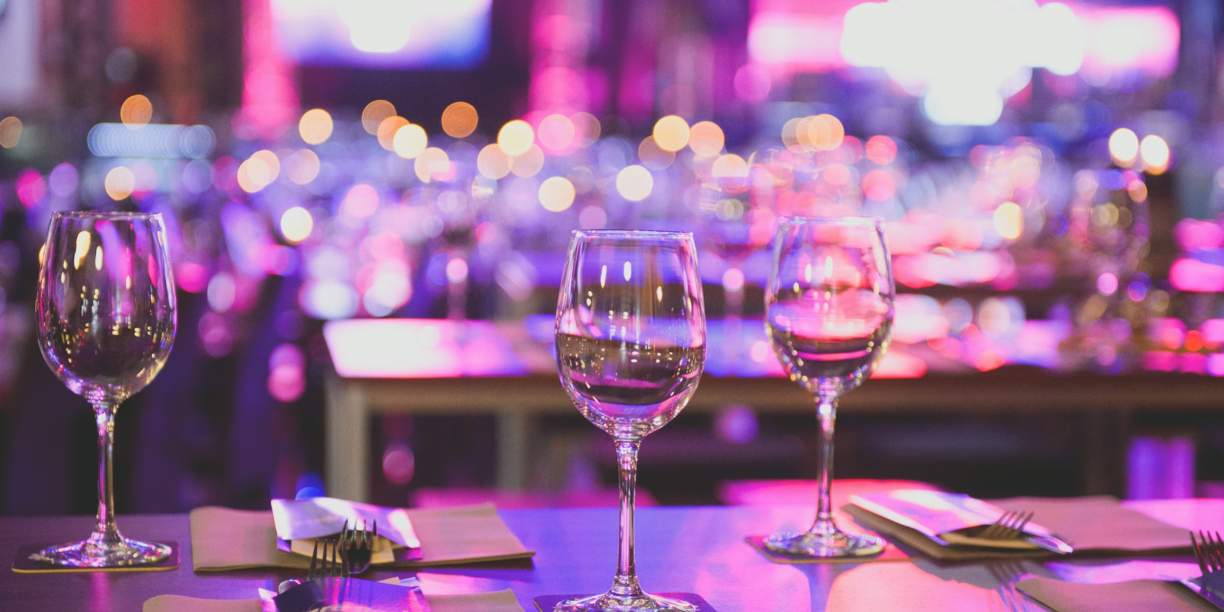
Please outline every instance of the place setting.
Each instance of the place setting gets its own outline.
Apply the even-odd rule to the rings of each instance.
[[[464,0],[445,2],[394,0],[0,0],[0,560],[0,609],[44,612],[1224,612],[1224,5],[1217,0]]]

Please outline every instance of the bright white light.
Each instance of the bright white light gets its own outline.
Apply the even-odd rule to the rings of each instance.
[[[413,3],[396,0],[348,0],[337,5],[342,19],[349,28],[351,42],[354,48],[361,51],[373,53],[392,53],[400,50],[407,44],[410,38],[411,25],[414,21]]]
[[[924,96],[923,107],[930,119],[939,124],[988,125],[998,120],[1005,99],[1024,88],[1031,79],[1031,68],[1047,68],[1058,74],[1072,74],[1082,66],[1088,37],[1081,21],[1065,4],[1051,3],[1039,7],[1034,0],[891,0],[886,3],[864,3],[846,12],[840,52],[851,65],[883,68],[893,80],[910,93]]]

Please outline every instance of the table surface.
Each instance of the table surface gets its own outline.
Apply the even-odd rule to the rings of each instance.
[[[941,567],[928,561],[857,564],[851,563],[788,565],[770,563],[744,542],[742,537],[782,527],[803,528],[811,518],[810,506],[670,507],[638,510],[637,568],[644,588],[656,592],[697,592],[721,612],[741,610],[851,610],[845,590],[872,583],[876,574],[889,573],[905,580],[934,578],[994,588],[999,580],[983,565]],[[438,594],[513,589],[525,611],[534,611],[533,598],[541,595],[603,592],[610,584],[615,566],[617,528],[615,509],[545,509],[500,511],[502,518],[526,546],[538,552],[531,564],[439,569],[419,573],[425,593]],[[129,537],[181,543],[181,565],[176,571],[149,573],[17,574],[6,570],[0,577],[0,609],[30,611],[140,611],[144,601],[159,594],[174,594],[215,599],[254,599],[258,588],[271,589],[291,571],[257,571],[202,574],[193,573],[187,515],[120,516],[119,526]],[[1190,558],[1169,557],[1157,562],[1083,561],[1070,564],[1023,564],[1025,572],[1086,582],[1153,573],[1194,575],[1197,570]],[[93,520],[88,517],[44,517],[36,518],[0,518],[0,558],[12,559],[20,545],[30,542],[56,542],[87,534]],[[1224,503],[1211,499],[1212,506],[1159,503],[1154,507],[1174,519],[1169,521],[1198,523],[1208,515],[1224,517]],[[383,572],[380,579],[398,574]]]

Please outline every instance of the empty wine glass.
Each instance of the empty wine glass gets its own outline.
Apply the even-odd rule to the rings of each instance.
[[[894,311],[895,291],[881,219],[866,217],[787,218],[781,222],[775,242],[773,264],[766,295],[766,324],[770,343],[791,380],[801,384],[816,397],[820,431],[817,517],[812,527],[804,533],[776,533],[765,540],[766,547],[777,551],[820,558],[870,555],[882,551],[885,542],[876,536],[846,534],[835,525],[831,513],[830,490],[834,452],[834,426],[838,397],[860,385],[874,371],[890,342]]]
[[[94,408],[99,439],[98,500],[97,524],[93,533],[84,541],[52,547],[31,555],[34,559],[70,567],[95,568],[148,564],[164,559],[171,553],[167,545],[135,541],[121,536],[115,524],[112,457],[115,414],[120,403],[146,386],[160,371],[170,353],[176,329],[176,297],[161,214],[73,212],[59,212],[54,214],[44,248],[36,302],[39,346],[47,364],[70,390],[86,399]]]
[[[639,585],[634,566],[634,492],[638,451],[642,438],[666,424],[682,410],[697,387],[704,365],[706,332],[703,295],[692,234],[676,232],[620,231],[575,231],[570,247],[557,306],[556,333],[557,363],[563,385],[581,414],[615,439],[619,470],[620,514],[620,541],[617,571],[612,588],[604,594],[558,603],[555,611],[694,611],[693,604],[644,594]]]

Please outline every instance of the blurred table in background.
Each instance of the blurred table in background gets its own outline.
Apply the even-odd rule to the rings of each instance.
[[[575,409],[559,383],[552,351],[553,317],[547,314],[512,322],[377,319],[334,321],[324,329],[335,372],[326,385],[326,477],[329,496],[360,500],[369,499],[370,416],[387,413],[440,414],[485,414],[497,417],[497,486],[519,490],[527,484],[533,441],[533,417],[548,414],[571,414]],[[1146,352],[1136,366],[1113,373],[1097,373],[1067,356],[1057,322],[1029,321],[1011,338],[989,339],[953,354],[919,334],[902,329],[871,381],[843,398],[841,408],[855,413],[893,415],[1074,413],[1081,416],[1085,429],[1083,493],[1108,493],[1109,473],[1119,471],[1125,446],[1126,420],[1134,411],[1205,411],[1217,409],[1224,394],[1224,379],[1215,376],[1150,369],[1163,366],[1159,351]],[[785,378],[767,342],[760,320],[727,321],[710,320],[705,374],[686,411],[711,412],[730,404],[745,404],[762,413],[812,413],[813,400],[802,388]]]

